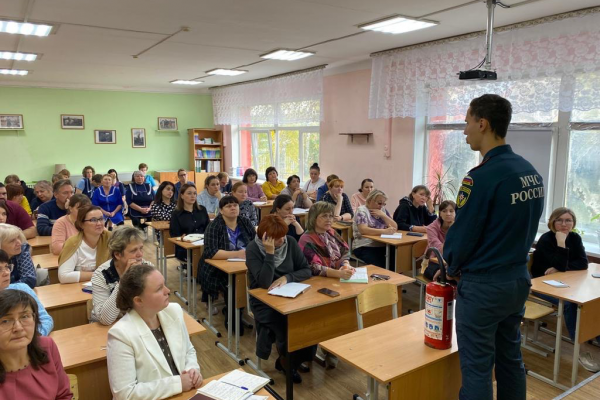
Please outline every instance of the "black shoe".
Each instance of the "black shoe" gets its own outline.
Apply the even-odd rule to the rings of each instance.
[[[292,372],[292,379],[294,383],[298,384],[302,383],[302,378],[297,371],[293,369]],[[285,375],[285,370],[282,365],[281,362],[281,357],[276,360],[275,365],[276,370],[283,372]]]

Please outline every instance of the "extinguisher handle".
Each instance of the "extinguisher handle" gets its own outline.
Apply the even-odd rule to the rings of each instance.
[[[435,247],[430,247],[426,250],[425,255],[425,257],[428,261],[431,253],[434,253],[437,258],[439,262],[440,268],[440,283],[445,284],[443,285],[447,284],[446,275],[446,271],[445,262],[442,255],[439,250]]]

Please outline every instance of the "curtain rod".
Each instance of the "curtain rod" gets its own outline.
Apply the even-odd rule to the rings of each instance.
[[[600,13],[600,6],[583,9],[559,14],[558,14],[531,20],[499,27],[494,29],[494,32],[503,32],[520,28],[529,27],[551,22],[598,13]],[[370,57],[378,56],[389,53],[400,52],[442,44],[469,39],[484,35],[486,31],[479,31],[432,41],[411,45],[389,49],[377,52],[371,53]]]
[[[269,77],[261,78],[248,81],[240,82],[226,85],[210,87],[209,90],[218,89],[247,84],[254,83],[276,79],[284,77],[296,75],[323,69],[327,67],[327,64],[323,64],[323,65],[312,67],[305,69],[290,72],[281,74],[274,75]]]

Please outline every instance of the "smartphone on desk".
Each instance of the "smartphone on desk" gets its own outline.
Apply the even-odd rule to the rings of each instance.
[[[407,236],[411,236],[422,237],[425,235],[423,233],[415,232],[407,232]]]
[[[331,297],[336,297],[340,295],[340,293],[327,288],[322,288],[318,290],[319,293],[324,294]]]
[[[390,278],[390,276],[378,274],[374,274],[370,275],[370,277],[375,280],[389,280]]]

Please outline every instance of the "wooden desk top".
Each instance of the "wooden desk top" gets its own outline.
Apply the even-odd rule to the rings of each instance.
[[[233,274],[246,273],[247,269],[245,262],[232,262],[225,260],[221,260],[207,259],[206,262],[211,265],[228,274]]]
[[[52,332],[50,335],[56,343],[59,350],[64,368],[66,369],[88,364],[106,359],[106,349],[108,333],[111,326],[107,326],[96,323],[92,323]],[[189,335],[192,336],[206,332],[206,329],[185,312],[183,312],[184,318]]]
[[[194,249],[203,248],[204,245],[194,245],[190,242],[182,241],[177,237],[175,238],[168,238],[168,240],[178,246],[183,248],[187,250],[192,250]]]
[[[425,310],[418,312],[360,330],[320,343],[322,348],[332,353],[342,360],[383,383],[388,383],[406,374],[440,360],[458,351],[455,331],[453,335],[452,348],[447,350],[436,350],[424,345],[424,326]]]
[[[341,230],[352,229],[353,225],[352,223],[348,224],[344,224],[339,222],[340,221],[334,221],[332,224],[332,228],[337,230]],[[353,220],[349,221],[347,222],[353,222],[351,221]]]
[[[157,230],[161,231],[170,229],[170,221],[149,221],[151,222],[146,222],[146,224],[152,227]]]
[[[265,204],[258,205],[253,203],[254,206],[260,208],[272,207],[273,203],[273,200],[267,200]]]
[[[354,298],[363,291],[369,285],[375,285],[383,282],[388,283],[392,283],[398,286],[407,284],[415,281],[414,279],[373,265],[367,265],[369,276],[374,273],[392,277],[386,281],[376,281],[370,278],[368,284],[352,283],[341,283],[338,279],[319,276],[315,276],[301,283],[310,284],[311,288],[306,292],[293,299],[276,296],[268,294],[266,289],[254,289],[249,292],[252,296],[279,312],[285,315],[320,306],[341,301],[350,298]],[[317,292],[322,288],[328,288],[341,293],[336,297],[331,297]]]
[[[51,236],[37,236],[35,237],[27,240],[27,241],[32,248],[48,246],[50,246],[51,242]]]
[[[41,268],[48,269],[58,269],[58,256],[50,253],[45,254],[37,255],[32,256],[32,260],[35,265],[40,265]]]
[[[407,236],[408,231],[397,231],[403,234],[402,239],[394,239],[382,238],[378,235],[363,235],[363,237],[388,245],[397,246],[411,245],[415,243],[423,240],[427,241],[427,235],[424,233],[422,237],[414,236]]]
[[[169,398],[166,400],[188,400],[196,394],[197,389],[193,389],[191,390]],[[204,378],[202,386],[204,386],[213,380],[217,380],[229,373],[230,372],[228,372],[208,378]],[[275,400],[275,398],[270,395],[264,388],[255,393],[255,395],[260,396],[268,396],[268,400]]]
[[[56,284],[37,287],[34,289],[40,301],[48,311],[49,310],[75,304],[85,303],[92,298],[92,294],[88,293],[82,291],[83,285],[82,283],[72,283],[70,284]]]
[[[532,280],[532,291],[572,302],[578,304],[583,304],[595,300],[600,299],[600,278],[592,278],[592,273],[600,272],[600,264],[589,264],[588,269],[583,271],[576,271],[560,272],[536,278]],[[559,288],[553,287],[542,282],[545,280],[558,280],[568,285],[568,288]]]

